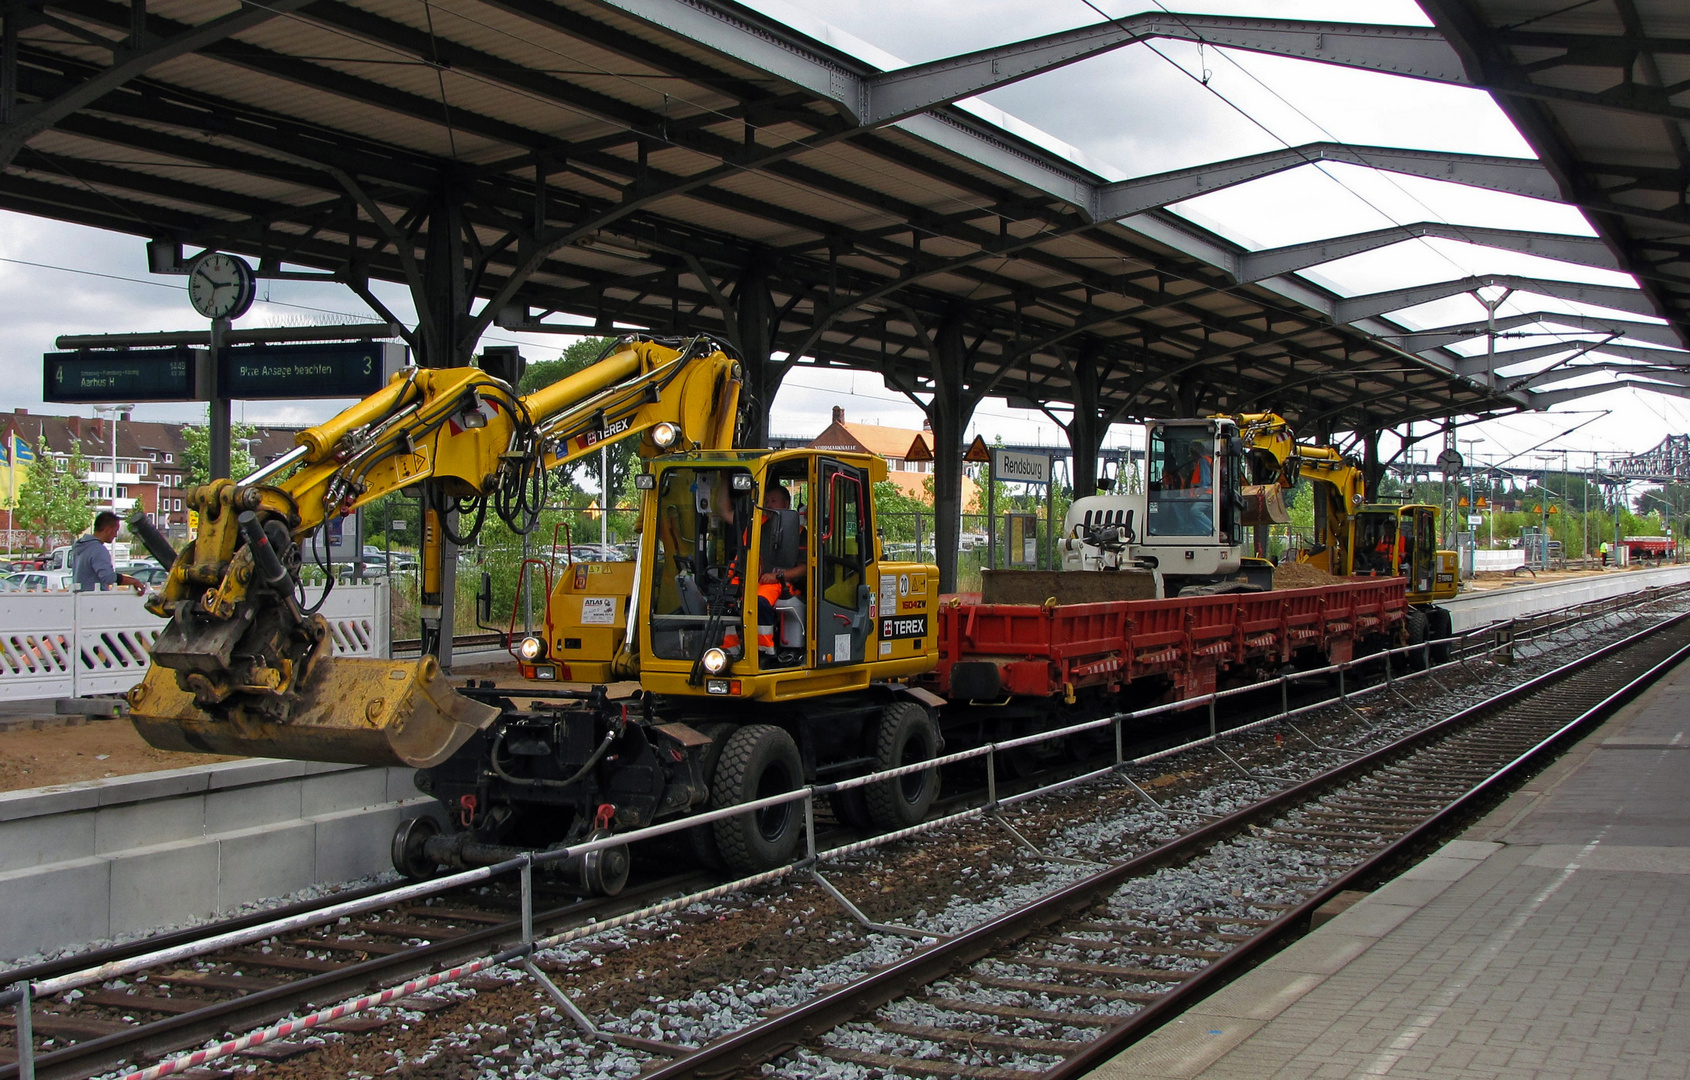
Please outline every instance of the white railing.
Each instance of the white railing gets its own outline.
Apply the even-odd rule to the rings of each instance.
[[[40,593],[0,594],[0,700],[38,700],[121,693],[140,681],[150,663],[150,648],[166,623],[144,610],[141,597],[127,590],[92,593]],[[383,582],[336,586],[322,608],[337,656],[387,657],[389,650],[388,589]]]

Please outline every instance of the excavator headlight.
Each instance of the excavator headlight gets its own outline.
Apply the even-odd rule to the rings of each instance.
[[[656,480],[655,475],[648,473],[641,473],[636,475],[635,480],[636,489],[644,491],[656,489]]]
[[[679,435],[679,428],[671,422],[660,422],[653,427],[651,434],[654,444],[660,449],[667,450],[677,442]]]
[[[521,659],[531,662],[540,658],[544,655],[545,650],[543,640],[536,636],[531,635],[522,639],[518,645],[518,653]]]
[[[701,659],[702,665],[706,672],[713,675],[721,673],[727,667],[728,661],[727,653],[721,647],[713,647],[705,651]]]

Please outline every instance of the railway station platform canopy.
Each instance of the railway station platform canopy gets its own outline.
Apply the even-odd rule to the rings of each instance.
[[[147,237],[153,270],[181,273],[184,255],[214,248],[252,257],[265,275],[318,275],[345,283],[385,316],[370,280],[407,284],[419,317],[407,338],[425,365],[466,364],[488,328],[715,334],[746,357],[750,389],[764,408],[795,363],[876,371],[927,409],[936,431],[960,433],[986,396],[1063,410],[1081,476],[1113,420],[1272,408],[1311,434],[1376,434],[1413,421],[1541,408],[1620,383],[1690,395],[1690,255],[1686,255],[1690,29],[1678,0],[1425,0],[1433,26],[1382,26],[1158,13],[1136,15],[910,67],[822,26],[785,23],[728,0],[355,0],[45,0],[6,8],[0,54],[0,206]],[[1149,176],[1115,176],[1074,149],[974,99],[977,94],[1077,61],[1162,37],[1491,90],[1542,160],[1321,142]],[[1573,204],[1585,211],[1596,237],[1542,234],[1428,222],[1251,251],[1167,207],[1203,194],[1316,163],[1345,163]],[[1637,288],[1502,275],[1416,283],[1369,295],[1339,295],[1308,272],[1347,255],[1436,236],[1631,274]],[[1418,327],[1392,314],[1441,297],[1507,292],[1545,304],[1493,324]],[[1550,323],[1555,341],[1486,358],[1486,331]],[[960,454],[960,437],[939,438],[939,474]]]

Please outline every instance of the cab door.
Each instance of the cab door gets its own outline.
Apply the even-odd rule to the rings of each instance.
[[[867,471],[826,457],[818,460],[819,538],[813,545],[816,565],[815,609],[815,665],[821,667],[866,662],[869,640],[874,628],[870,605],[874,595],[869,580],[873,551],[873,533],[868,514],[870,488]]]
[[[1410,582],[1410,592],[1429,594],[1434,590],[1436,568],[1437,523],[1435,513],[1428,507],[1418,507],[1405,512],[1400,527],[1412,530],[1411,567],[1405,569]]]

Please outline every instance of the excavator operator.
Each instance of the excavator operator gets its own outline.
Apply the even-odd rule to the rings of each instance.
[[[1380,529],[1377,540],[1371,553],[1371,569],[1374,574],[1380,576],[1388,576],[1390,573],[1393,544],[1393,530],[1388,525]]]
[[[1202,439],[1195,439],[1187,444],[1187,459],[1183,472],[1182,494],[1191,501],[1186,508],[1189,522],[1188,531],[1190,535],[1207,535],[1213,533],[1213,517],[1212,498],[1214,487],[1214,459]]]
[[[761,516],[764,544],[758,563],[757,591],[758,597],[757,641],[760,652],[776,652],[778,619],[777,605],[784,599],[800,595],[806,574],[803,529],[791,507],[790,492],[778,482],[767,491]],[[717,509],[737,547],[730,557],[730,582],[737,586],[743,584],[742,572],[750,553],[750,519],[736,526],[734,503],[724,484],[717,489]],[[789,538],[782,535],[788,530],[792,531]]]

